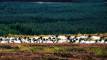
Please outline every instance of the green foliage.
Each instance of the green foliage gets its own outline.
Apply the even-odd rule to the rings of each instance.
[[[68,34],[85,33],[103,33],[107,32],[107,13],[106,15],[107,9],[106,4],[102,3],[70,3],[57,3],[45,4],[29,3],[24,3],[17,2],[13,3],[9,2],[1,2],[0,5],[0,35],[13,34],[27,34],[31,35],[38,34]]]

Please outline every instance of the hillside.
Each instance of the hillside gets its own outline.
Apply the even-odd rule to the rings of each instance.
[[[67,34],[84,33],[103,33],[107,32],[107,13],[107,4],[105,3],[62,3],[58,2],[54,3],[50,2],[41,3],[27,2],[13,2],[15,3],[9,2],[0,2],[0,35],[9,34],[31,34],[29,35],[36,34]]]
[[[22,2],[36,2],[40,1],[47,2],[103,2],[107,0],[0,0],[2,2],[12,1],[13,2],[17,1]]]

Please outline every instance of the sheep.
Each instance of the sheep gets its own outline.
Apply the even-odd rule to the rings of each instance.
[[[77,36],[67,36],[67,38],[68,42],[72,43],[76,43],[78,39]]]
[[[66,36],[62,35],[58,35],[60,36],[56,37],[58,41],[56,42],[61,43],[68,42]]]
[[[100,40],[101,37],[99,36],[92,36],[91,39],[94,40]]]
[[[18,40],[21,42],[19,43],[24,43],[21,37],[18,37]]]
[[[48,39],[48,40],[52,42],[49,43],[58,43],[60,39],[59,37],[58,39],[58,35],[50,35]]]
[[[67,36],[65,35],[48,35],[46,36],[40,36],[26,37],[10,37],[4,36],[6,37],[0,37],[0,43],[78,43],[83,44],[84,43],[88,44],[93,43],[107,43],[107,38],[102,36],[98,36],[97,34],[97,36],[95,35],[91,36],[93,35],[85,35],[77,36],[71,35]]]
[[[1,43],[9,43],[9,40],[6,39],[6,37],[1,37]]]
[[[3,40],[3,37],[0,37],[0,44]]]
[[[49,44],[49,36],[43,36],[42,39],[42,43],[47,43],[48,42]]]
[[[34,43],[38,43],[39,42],[38,38],[34,38],[36,37],[32,38],[33,42]]]

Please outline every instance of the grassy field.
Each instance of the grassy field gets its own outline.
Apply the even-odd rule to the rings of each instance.
[[[0,44],[0,59],[3,60],[99,60],[97,59],[102,60],[102,59],[105,60],[107,59],[107,44]]]

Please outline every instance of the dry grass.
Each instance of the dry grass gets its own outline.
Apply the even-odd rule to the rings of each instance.
[[[107,44],[0,44],[0,60],[87,60],[91,59],[92,60],[101,59],[99,58],[103,59],[107,59],[106,56],[107,58],[107,51],[106,53],[107,49]]]

